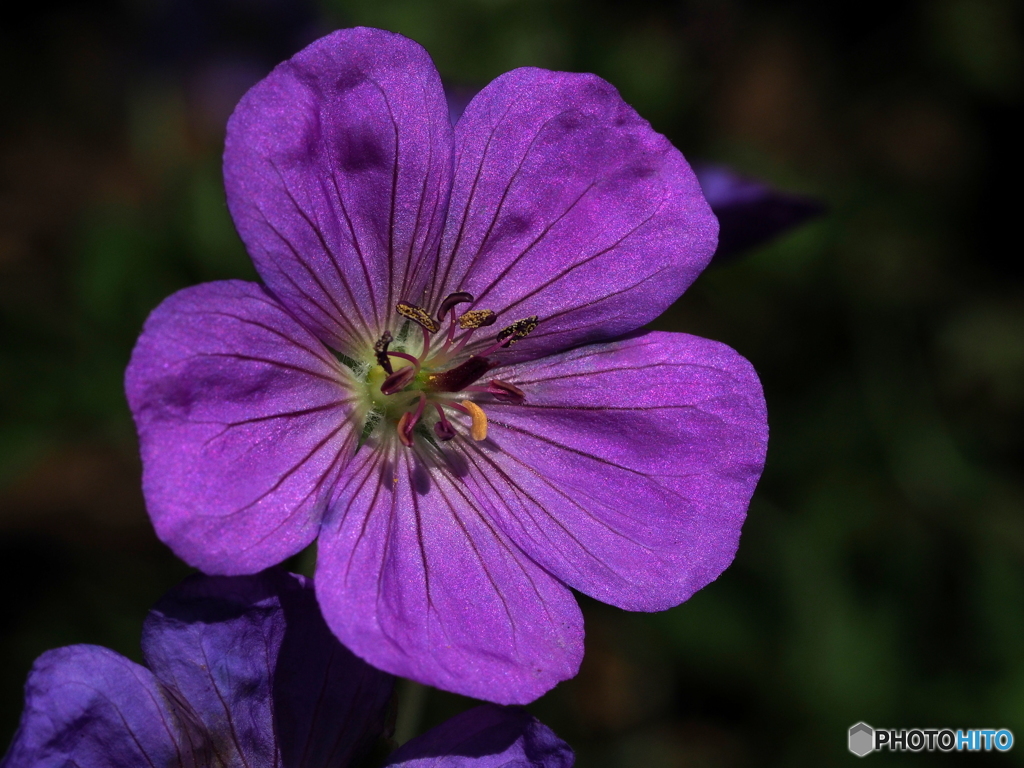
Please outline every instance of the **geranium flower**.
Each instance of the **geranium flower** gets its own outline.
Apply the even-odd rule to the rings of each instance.
[[[727,166],[710,164],[695,165],[695,170],[705,197],[720,222],[719,241],[715,257],[716,264],[744,251],[770,242],[782,234],[824,213],[826,208],[820,200],[779,190],[760,180],[740,175]]]
[[[597,76],[521,68],[497,78],[474,98],[453,130],[438,75],[424,49],[402,36],[371,29],[351,29],[319,40],[277,68],[242,99],[228,125],[224,163],[228,206],[265,285],[234,281],[198,285],[169,297],[148,319],[128,367],[126,388],[140,435],[146,502],[158,534],[182,559],[211,574],[256,572],[318,542],[315,590],[328,625],[348,648],[381,669],[449,690],[501,703],[526,703],[577,672],[583,649],[583,622],[571,588],[626,609],[656,611],[676,605],[716,577],[733,558],[746,508],[763,465],[767,423],[760,383],[750,364],[725,345],[684,334],[635,332],[669,306],[696,277],[714,252],[717,225],[683,156]]]
[[[307,581],[275,568],[259,575],[242,577],[192,577],[166,596],[146,618],[142,639],[144,667],[100,646],[76,645],[47,652],[37,660],[26,683],[26,710],[1,768],[141,768],[254,768],[345,768],[359,761],[385,732],[393,679],[356,658],[338,642],[325,625]],[[524,710],[487,705],[468,711],[406,744],[388,760],[387,766],[454,768],[494,768],[511,764],[543,768],[569,768],[573,762],[572,750]]]

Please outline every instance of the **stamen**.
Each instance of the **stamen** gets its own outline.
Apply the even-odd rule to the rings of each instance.
[[[458,326],[463,329],[475,329],[492,325],[496,322],[497,316],[494,311],[486,309],[481,310],[470,310],[459,317],[458,322]]]
[[[425,309],[406,302],[399,302],[396,306],[396,312],[401,315],[417,323],[431,333],[436,333],[440,327],[437,322]]]
[[[439,373],[430,374],[427,379],[427,388],[434,391],[454,392],[461,391],[478,380],[493,367],[493,363],[485,357],[471,356],[458,366]]]
[[[430,350],[431,334],[427,328],[423,326],[422,330],[423,340],[422,345],[422,349],[420,353],[420,359],[425,360],[428,356]]]
[[[474,402],[470,400],[464,400],[460,403],[468,412],[471,418],[471,437],[476,441],[482,441],[486,439],[487,435],[487,417],[483,410]]]
[[[387,374],[393,374],[393,369],[388,354],[388,347],[393,339],[392,335],[389,331],[385,331],[376,343],[374,347],[377,364],[381,366]]]
[[[519,320],[501,331],[496,337],[499,342],[506,342],[501,346],[508,346],[517,341],[521,340],[537,328],[538,322],[538,316],[532,316],[527,318]]]
[[[458,320],[457,326],[468,331],[452,351],[451,355],[458,355],[469,343],[475,329],[492,325],[496,322],[497,314],[491,310],[472,310],[463,314]],[[455,324],[449,329],[449,339],[453,339],[455,334]],[[492,351],[499,347],[492,347],[488,352]]]
[[[525,393],[517,387],[509,383],[498,380],[491,380],[486,391],[494,396],[496,400],[503,403],[518,404],[525,402]]]
[[[380,390],[384,395],[393,395],[401,391],[412,382],[417,373],[417,368],[413,366],[407,366],[396,371],[387,376],[381,385]]]
[[[492,395],[498,402],[509,404],[520,405],[525,402],[525,393],[517,387],[511,384],[497,380],[492,380],[485,386],[470,386],[461,391]]]
[[[460,291],[449,294],[442,302],[437,314],[437,319],[442,323],[448,312],[455,306],[462,303],[470,303],[474,301],[474,297],[468,292]]]
[[[399,438],[404,445],[411,448],[413,444],[412,435],[415,427],[423,413],[426,403],[426,398],[422,391],[419,395],[419,402],[415,411],[408,411],[402,414],[398,422],[397,427]]]
[[[482,356],[486,356],[491,354],[501,348],[506,347],[524,338],[532,332],[539,325],[539,320],[537,316],[532,316],[519,320],[507,327],[497,334],[495,343],[478,354]]]
[[[403,359],[411,363],[418,370],[420,366],[420,362],[419,358],[409,354],[401,352],[389,351],[387,356]]]
[[[469,436],[475,441],[485,441],[488,435],[488,417],[480,405],[469,399],[454,401],[451,393],[464,392],[463,397],[486,394],[503,404],[522,404],[527,399],[524,391],[509,382],[494,379],[477,384],[496,364],[487,356],[527,337],[539,325],[539,317],[532,316],[518,320],[487,340],[474,341],[473,347],[485,349],[464,357],[462,353],[477,329],[494,325],[498,315],[490,309],[469,310],[458,316],[457,305],[475,302],[471,293],[458,291],[448,295],[437,305],[437,319],[421,307],[402,300],[395,305],[395,312],[403,318],[397,340],[390,331],[384,331],[373,346],[377,366],[366,375],[378,418],[397,418],[396,430],[402,445],[414,447],[415,431],[429,402],[436,409],[438,418],[430,425],[437,440],[445,442],[455,439],[460,432],[448,417],[448,408],[469,416]],[[420,326],[423,334],[422,350],[405,352],[407,334],[413,322]],[[443,345],[435,336],[444,323],[448,324]],[[382,395],[396,399],[384,401],[371,390],[379,386]],[[364,431],[372,427],[369,416]],[[392,343],[403,351],[391,350]]]
[[[412,434],[412,430],[415,425],[414,421],[410,424],[413,415],[412,412],[404,412],[400,418],[397,425],[397,430],[400,441],[407,447],[413,447]]]
[[[434,424],[434,431],[439,440],[444,441],[451,441],[457,434],[455,429],[444,413],[439,403],[433,403],[439,415],[439,421]]]

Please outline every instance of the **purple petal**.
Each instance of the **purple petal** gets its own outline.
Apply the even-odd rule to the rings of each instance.
[[[462,485],[457,453],[449,471],[428,471],[414,453],[393,441],[380,456],[369,451],[352,463],[354,468],[334,501],[319,543],[315,589],[327,623],[347,647],[376,667],[443,689],[499,703],[527,703],[577,672],[582,653],[582,618],[571,592],[522,554],[477,506]]]
[[[734,557],[746,509],[763,466],[767,439],[766,413],[760,382],[749,363],[723,344],[683,334],[649,333],[634,338],[575,350],[501,371],[501,378],[525,391],[526,405],[484,404],[491,424],[487,443],[466,443],[471,470],[467,478],[483,511],[535,561],[568,585],[608,603],[632,610],[654,611],[674,606],[717,577]]]
[[[126,392],[138,428],[144,469],[143,488],[150,514],[160,538],[188,563],[211,573],[242,573],[259,571],[301,550],[316,537],[323,510],[344,456],[350,454],[359,431],[351,429],[343,367],[323,345],[259,285],[237,281],[205,284],[179,292],[166,300],[149,316],[126,373]]]
[[[426,51],[412,40],[389,32],[360,28],[337,31],[317,41],[277,68],[242,99],[228,124],[224,162],[225,185],[230,212],[263,280],[296,316],[330,345],[346,351],[369,349],[400,299],[417,301],[422,287],[409,280],[423,260],[432,262],[445,214],[451,179],[452,129],[440,80]]]
[[[441,262],[430,283],[430,297],[437,303],[450,291],[465,290],[476,296],[476,306],[500,312],[499,325],[536,314],[541,320],[540,328],[511,352],[519,359],[629,332],[654,319],[686,289],[710,259],[716,244],[717,223],[703,197],[695,176],[680,153],[620,98],[613,86],[593,75],[519,69],[497,78],[474,98],[456,126],[456,168],[451,207],[443,241]]]
[[[282,602],[287,626],[278,661],[274,694],[276,722],[281,743],[282,765],[306,768],[327,768],[355,765],[358,757],[370,747],[385,729],[393,685],[392,677],[372,667],[356,657],[340,643],[325,623],[310,582],[303,580],[304,589],[283,594]]]
[[[715,256],[716,260],[726,258],[744,250],[764,244],[824,212],[825,206],[818,200],[781,191],[763,182],[740,175],[725,166],[703,165],[694,167],[707,200],[720,222],[719,244]]]
[[[273,569],[248,577],[192,577],[167,595],[152,611],[143,629],[143,653],[156,676],[186,699],[208,732],[217,736],[217,754],[226,765],[290,765],[314,768],[348,764],[381,734],[391,691],[391,677],[371,668],[340,645],[324,624],[311,587],[301,578]]]
[[[25,709],[10,749],[0,765],[4,768],[44,768],[70,766],[85,768],[138,768],[142,766],[176,766],[195,768],[208,765],[203,752],[205,747],[196,728],[188,723],[182,709],[172,701],[150,671],[105,648],[86,645],[77,645],[49,651],[36,660],[27,682]]]
[[[407,743],[390,757],[387,766],[400,766],[404,768],[500,768],[504,767],[527,768],[570,768],[575,764],[572,750],[549,729],[524,710],[486,705],[466,711]]]

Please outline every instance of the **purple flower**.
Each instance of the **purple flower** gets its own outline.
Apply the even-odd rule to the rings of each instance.
[[[101,646],[76,645],[47,652],[36,661],[26,685],[26,704],[19,729],[0,768],[44,768],[73,765],[82,768],[137,768],[144,766],[203,768],[251,768],[256,765],[289,768],[345,768],[363,756],[385,730],[393,679],[357,659],[336,640],[323,622],[311,587],[302,579],[275,568],[253,577],[192,577],[166,596],[150,614],[144,626],[142,643],[147,669]],[[489,705],[470,710],[410,742],[392,756],[388,766],[436,766],[440,768],[491,768],[511,764],[549,768],[567,768],[573,763],[572,751],[544,726],[522,710]]]
[[[571,588],[626,609],[652,611],[674,606],[717,577],[733,558],[746,508],[763,465],[767,421],[760,384],[750,364],[724,345],[684,334],[635,333],[674,301],[706,265],[715,248],[716,223],[683,156],[622,101],[611,85],[594,76],[521,68],[498,78],[477,95],[453,129],[438,76],[425,50],[404,37],[370,28],[335,32],[283,63],[245,96],[229,122],[224,164],[228,206],[265,285],[233,281],[200,285],[169,297],[149,318],[127,371],[127,394],[139,430],[148,508],[159,536],[189,563],[209,573],[256,573],[319,540],[315,588],[328,625],[348,648],[381,669],[455,692],[503,703],[526,703],[577,672],[583,649],[582,619]]]
[[[759,180],[742,176],[726,166],[718,165],[696,165],[695,170],[705,196],[720,223],[719,242],[715,256],[716,260],[725,259],[750,248],[764,244],[807,221],[824,213],[825,207],[819,200],[778,190]]]

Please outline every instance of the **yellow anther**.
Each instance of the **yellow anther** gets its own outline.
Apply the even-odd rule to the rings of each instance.
[[[458,319],[458,324],[461,329],[474,329],[493,324],[496,319],[496,314],[491,310],[486,309],[482,310],[472,310],[465,313]]]
[[[396,306],[396,312],[401,315],[417,323],[432,333],[436,333],[439,328],[438,324],[425,309],[411,304],[407,302],[399,302]]]
[[[470,433],[472,438],[476,441],[486,440],[488,423],[486,413],[474,402],[470,400],[464,400],[460,403],[469,413],[472,420]]]
[[[537,316],[532,316],[517,321],[500,332],[496,337],[499,342],[505,341],[504,346],[508,346],[517,341],[521,340],[534,331],[538,325],[539,320]]]

